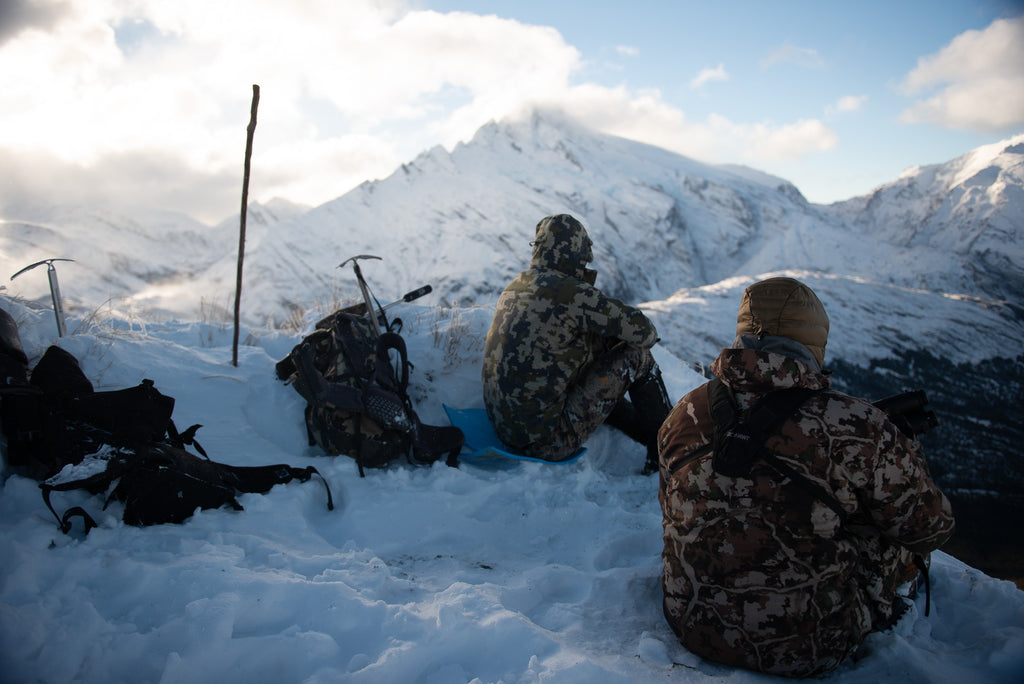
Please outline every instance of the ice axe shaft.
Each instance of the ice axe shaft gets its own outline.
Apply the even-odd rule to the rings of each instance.
[[[71,259],[59,258],[53,258],[36,262],[23,268],[10,277],[12,281],[18,276],[43,264],[47,265],[47,269],[53,307],[55,315],[58,332],[58,336],[62,337],[66,335],[66,329],[62,301],[56,270],[53,264],[54,261],[75,261]]]

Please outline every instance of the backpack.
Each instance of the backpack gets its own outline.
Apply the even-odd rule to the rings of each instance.
[[[21,342],[16,323],[7,311],[0,309],[0,431],[2,435],[2,450],[5,463],[10,464],[12,453],[17,461],[24,461],[24,454],[28,453],[30,445],[43,439],[43,426],[40,418],[42,410],[41,390],[29,383],[29,363]]]
[[[715,377],[707,384],[708,402],[712,419],[715,425],[712,440],[712,467],[717,473],[731,477],[748,477],[755,460],[760,458],[811,497],[825,504],[845,523],[849,517],[838,501],[822,487],[786,463],[764,446],[765,440],[777,431],[808,399],[824,391],[801,388],[793,388],[771,392],[763,396],[743,418],[727,384]],[[937,425],[937,420],[928,407],[928,403],[923,391],[905,393],[874,402],[876,406],[887,412],[896,425],[913,437],[914,433],[909,431],[912,425],[919,433]],[[925,586],[925,617],[930,613],[930,582],[927,558],[915,552],[913,559]]]
[[[126,524],[137,526],[183,522],[199,508],[204,510],[229,505],[235,510],[244,510],[235,497],[240,493],[266,493],[275,485],[297,480],[304,483],[314,475],[320,477],[327,489],[327,509],[334,510],[333,500],[328,483],[314,467],[299,468],[283,464],[260,466],[234,466],[199,457],[173,445],[157,443],[138,449],[104,449],[40,484],[44,501],[57,520],[62,531],[67,534],[72,528],[71,518],[83,517],[86,535],[97,524],[85,510],[76,505],[59,516],[50,500],[52,492],[84,489],[93,494],[104,493],[116,481],[103,506],[104,511],[112,500],[124,503],[122,519]]]
[[[400,327],[400,320],[380,333],[365,314],[367,308],[363,303],[338,311],[317,323],[315,331],[303,339],[276,367],[277,377],[290,384],[308,402],[304,412],[309,446],[319,446],[330,455],[346,455],[355,459],[361,476],[365,476],[364,468],[382,468],[403,457],[413,464],[430,464],[445,457],[448,466],[457,467],[465,435],[455,426],[428,426],[419,420],[407,392],[411,364],[408,360],[405,340],[391,328]],[[392,355],[397,357],[392,366]]]
[[[21,393],[8,396],[4,402],[2,427],[7,440],[5,459],[7,467],[11,472],[38,480],[50,478],[67,465],[76,464],[105,445],[127,448],[136,448],[153,442],[166,441],[178,447],[189,445],[202,449],[193,439],[198,424],[179,434],[171,419],[175,400],[159,392],[151,379],[144,379],[138,386],[120,390],[96,392],[74,356],[58,346],[50,346],[31,372],[31,378]]]
[[[27,379],[28,362],[12,318],[0,309],[0,369],[5,373],[0,388],[0,426],[3,430],[5,464],[12,472],[39,480],[43,499],[65,533],[70,531],[72,517],[83,517],[86,533],[97,524],[82,507],[74,507],[59,516],[51,503],[51,492],[84,489],[95,495],[105,492],[116,482],[103,507],[115,500],[124,503],[123,521],[138,526],[166,523],[181,523],[199,509],[216,508],[227,504],[240,511],[236,497],[239,492],[264,493],[275,485],[295,480],[303,482],[320,473],[314,467],[298,468],[283,464],[263,466],[233,466],[211,461],[195,438],[199,424],[179,433],[171,418],[175,400],[159,392],[152,381],[145,378],[139,386],[120,390],[96,392],[74,356],[56,345],[48,348]],[[333,499],[326,480],[328,510],[333,510]],[[202,457],[185,451],[191,445]]]

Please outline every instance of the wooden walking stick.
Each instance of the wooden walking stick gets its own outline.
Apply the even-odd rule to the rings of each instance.
[[[236,283],[236,294],[234,308],[234,326],[232,364],[236,367],[238,366],[238,351],[240,316],[240,307],[244,254],[248,190],[250,171],[250,164],[254,132],[257,121],[257,112],[259,100],[259,85],[253,84],[253,90],[250,119],[247,129],[247,138],[244,163],[243,184],[241,204],[239,244]]]

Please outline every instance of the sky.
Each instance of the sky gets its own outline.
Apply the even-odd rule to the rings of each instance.
[[[34,207],[56,203],[182,211],[210,224],[238,214],[253,84],[261,87],[249,188],[249,200],[281,198],[314,206],[336,198],[366,180],[382,178],[427,149],[468,141],[480,126],[541,107],[560,108],[591,128],[663,147],[703,162],[747,165],[792,181],[811,202],[826,203],[863,195],[914,166],[939,163],[1024,131],[1024,0],[942,0],[891,2],[671,2],[408,0],[0,0],[0,218],[12,219]]]

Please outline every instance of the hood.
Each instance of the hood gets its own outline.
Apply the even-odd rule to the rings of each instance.
[[[582,223],[570,215],[561,214],[544,218],[537,224],[531,263],[532,267],[549,268],[574,277],[583,278],[585,267],[593,258],[592,243]]]
[[[761,337],[776,336],[788,338],[801,344],[813,355],[820,369],[824,364],[824,356],[829,330],[829,319],[822,304],[814,292],[806,285],[792,278],[776,277],[753,284],[744,291],[737,319],[737,337],[748,335]]]

